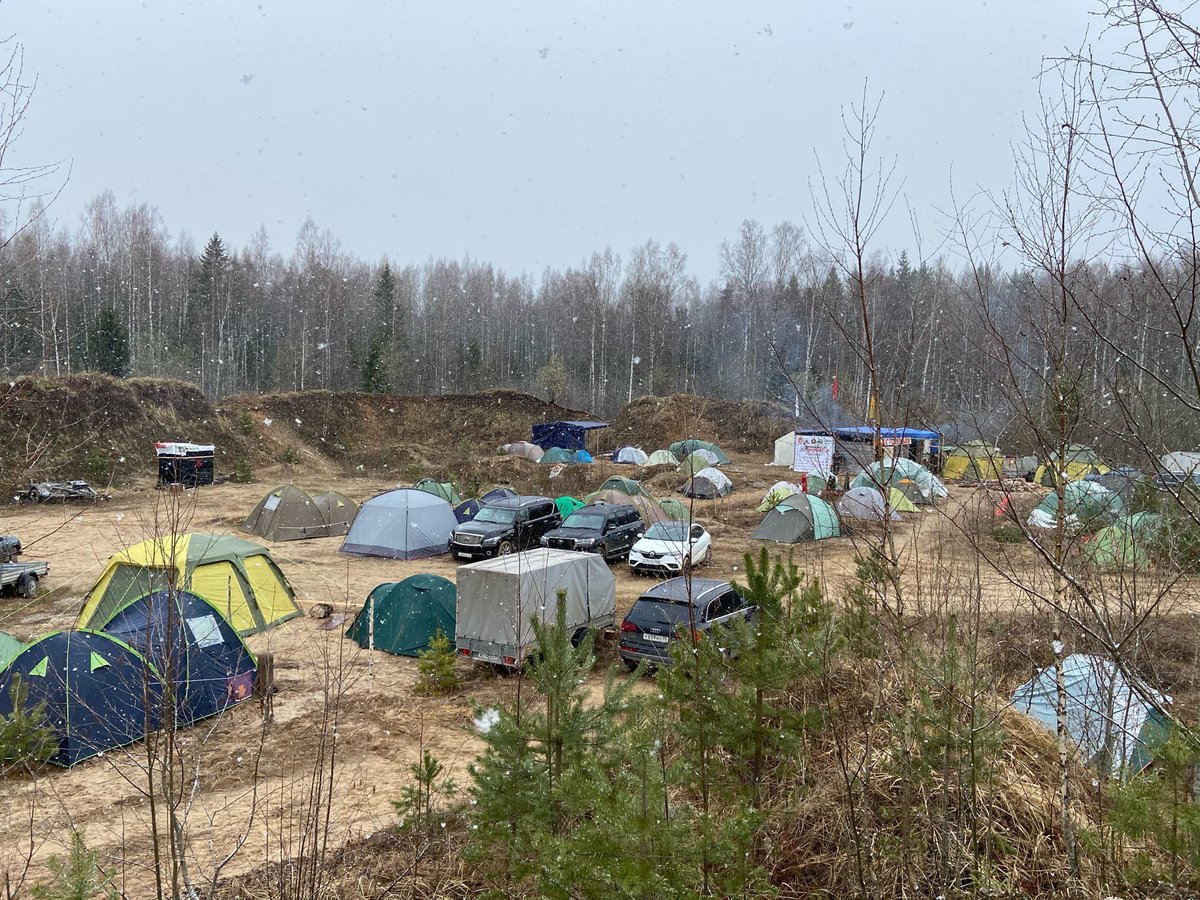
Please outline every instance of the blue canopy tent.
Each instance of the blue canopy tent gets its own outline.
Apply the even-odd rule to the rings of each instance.
[[[557,447],[568,450],[585,450],[585,439],[588,431],[609,427],[608,423],[595,421],[557,421],[555,422],[534,424],[531,429],[533,442],[543,448]]]

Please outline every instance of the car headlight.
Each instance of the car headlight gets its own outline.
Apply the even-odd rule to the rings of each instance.
[[[499,543],[500,539],[499,537],[489,537],[482,540],[482,545],[487,546],[493,546]]]
[[[576,547],[581,548],[588,548],[594,546],[596,543],[596,539],[583,539],[576,541]]]
[[[546,536],[542,536],[539,541],[540,546],[545,547],[549,547],[549,541]]]

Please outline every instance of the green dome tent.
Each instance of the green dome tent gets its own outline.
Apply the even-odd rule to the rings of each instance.
[[[692,454],[683,460],[678,467],[678,472],[688,477],[692,476],[706,468],[712,467],[712,463],[705,457],[697,454]]]
[[[825,539],[840,536],[840,526],[837,514],[832,506],[819,498],[808,495],[794,494],[781,502],[769,511],[752,535],[753,539],[789,543]]]
[[[766,512],[772,509],[781,502],[792,495],[800,493],[800,488],[795,483],[780,481],[774,484],[766,493],[762,501],[756,509],[760,512]]]
[[[1112,523],[1122,513],[1123,505],[1119,496],[1095,481],[1069,481],[1064,487],[1064,499],[1067,527],[1093,530]],[[1058,492],[1052,492],[1041,501],[1030,516],[1028,522],[1030,526],[1040,528],[1055,528],[1058,515]]]
[[[1114,524],[1100,529],[1086,544],[1086,554],[1093,565],[1103,568],[1130,569],[1145,569],[1149,563],[1148,553],[1140,537],[1125,524]]]
[[[660,465],[667,465],[678,466],[679,460],[669,450],[661,449],[650,454],[643,466],[648,467]]]
[[[631,497],[640,495],[650,497],[650,493],[636,480],[614,475],[601,484],[596,493],[602,492],[606,490],[614,490],[619,491]]]
[[[4,669],[7,665],[21,653],[25,645],[19,640],[11,635],[4,632],[0,632],[0,670]]]
[[[384,650],[397,655],[416,656],[427,648],[439,629],[453,642],[456,622],[456,586],[441,576],[417,573],[399,582],[380,584],[370,592],[366,602],[345,633],[363,648]]]
[[[667,498],[659,501],[659,505],[670,520],[679,521],[688,521],[691,517],[691,511],[688,505],[682,501],[676,498]]]
[[[423,491],[446,500],[452,506],[456,506],[462,503],[463,499],[452,483],[448,482],[438,482],[429,478],[423,478],[413,485],[413,489]]]
[[[554,502],[557,510],[561,517],[565,520],[571,513],[585,505],[581,500],[571,496],[564,495],[556,498]]]
[[[575,458],[573,452],[560,448],[551,448],[539,459],[540,464],[568,464],[574,462]]]
[[[715,443],[694,439],[688,439],[670,444],[668,449],[680,462],[697,450],[702,449],[710,451],[716,455],[716,465],[726,465],[730,463],[730,459]]]

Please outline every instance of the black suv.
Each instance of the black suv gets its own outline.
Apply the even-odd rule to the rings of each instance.
[[[669,645],[690,633],[693,641],[739,620],[757,621],[758,607],[748,603],[729,582],[705,578],[676,577],[660,583],[643,594],[635,603],[620,625],[619,656],[632,671],[644,659],[650,668],[671,665]]]
[[[541,546],[585,552],[593,552],[603,556],[606,560],[625,557],[644,529],[643,523],[636,508],[626,504],[598,504],[586,505],[572,512],[561,526],[545,534],[541,539]]]
[[[458,526],[451,534],[449,550],[456,557],[470,559],[500,556],[537,547],[543,534],[560,525],[562,521],[552,500],[538,496],[519,496],[498,499],[483,506],[473,519]]]

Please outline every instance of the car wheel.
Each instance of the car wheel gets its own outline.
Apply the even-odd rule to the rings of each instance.
[[[38,579],[33,573],[27,573],[22,576],[18,582],[18,591],[23,598],[29,599],[33,598],[36,593],[38,586]]]
[[[626,657],[622,657],[622,661],[625,665],[630,671],[635,671],[638,666],[638,662],[635,660]]]
[[[581,645],[589,631],[588,627],[580,627],[572,634],[571,641],[572,646],[577,648]]]
[[[514,547],[511,541],[506,540],[500,542],[497,548],[497,556],[506,556],[512,554]]]

